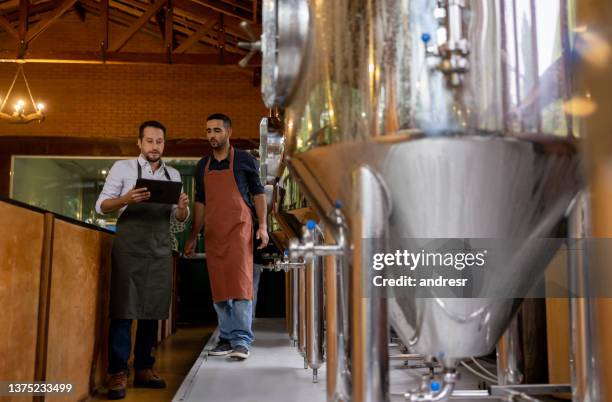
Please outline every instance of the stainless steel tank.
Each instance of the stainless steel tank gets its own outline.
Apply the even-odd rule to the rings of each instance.
[[[286,107],[285,128],[288,166],[321,218],[331,216],[336,200],[344,201],[350,231],[354,229],[353,173],[365,164],[379,179],[390,204],[389,233],[392,248],[407,248],[404,238],[520,238],[516,257],[504,276],[486,284],[489,291],[525,286],[542,273],[556,248],[555,243],[536,248],[533,239],[550,237],[579,187],[578,160],[573,118],[564,113],[564,104],[572,96],[570,62],[573,22],[572,9],[565,0],[336,0],[298,1],[264,0],[264,16],[262,89],[268,104]],[[389,298],[389,319],[406,345],[421,354],[439,359],[451,371],[460,359],[491,352],[521,300],[502,298],[446,298],[431,294],[414,294],[412,298]],[[382,365],[373,373],[357,355],[351,355],[337,376],[349,376],[347,369],[380,378],[376,382],[352,378],[352,389],[359,400],[374,400],[380,390],[363,388],[386,386]],[[343,343],[349,336],[361,342],[354,351],[363,352],[363,334],[373,323],[368,322],[344,334]],[[369,275],[370,267],[364,264],[346,271]],[[290,53],[295,68],[283,69]],[[269,96],[276,91],[283,96]]]

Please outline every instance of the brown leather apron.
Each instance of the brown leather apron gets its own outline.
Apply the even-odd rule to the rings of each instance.
[[[219,302],[234,299],[241,299],[252,300],[253,250],[253,223],[250,209],[244,200],[238,188],[234,174],[234,148],[230,147],[230,165],[228,170],[209,170],[212,157],[212,153],[204,171],[204,186],[206,190],[205,225],[205,240],[206,258],[210,280],[213,302]]]

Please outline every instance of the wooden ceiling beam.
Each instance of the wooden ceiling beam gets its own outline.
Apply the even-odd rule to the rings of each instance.
[[[214,29],[210,29],[207,35],[206,33],[200,40],[216,48],[219,44],[218,39],[213,36],[213,33],[215,33]],[[247,53],[245,50],[238,48],[235,44],[226,42],[225,49],[233,53],[244,55]],[[174,29],[178,32],[187,36],[191,35],[193,31],[197,29],[197,27],[191,30],[185,27],[178,26]]]
[[[29,13],[32,19],[37,18],[38,14],[46,12],[54,8],[54,1],[46,1],[48,2],[38,3],[34,5],[27,4]],[[20,22],[21,14],[21,8],[25,5],[20,1],[18,7],[9,11],[9,9],[4,10],[4,14],[5,18],[11,23]]]
[[[26,58],[22,59],[15,58],[13,51],[0,51],[0,62],[17,62],[21,61],[43,63],[65,63],[88,64],[167,64],[167,56],[166,52],[152,53],[118,52],[106,52],[106,60],[100,59],[100,52],[95,51],[85,52],[49,52],[37,51],[29,52]],[[209,53],[205,54],[177,54],[173,55],[173,64],[219,65],[219,57],[217,53]],[[232,65],[237,63],[242,57],[242,55],[232,54],[226,54],[223,65]]]
[[[186,51],[206,36],[217,24],[217,20],[210,20],[203,25],[194,33],[187,38],[173,53],[180,54]]]
[[[128,28],[133,25],[134,19],[134,15],[123,11],[116,8],[111,8],[109,5],[108,14],[108,21],[121,26]],[[100,15],[101,11],[98,3],[94,0],[80,0],[85,5],[89,12],[95,15]],[[139,31],[154,37],[159,37],[159,31],[149,27],[145,26]],[[108,51],[108,45],[107,48]]]
[[[156,2],[147,9],[129,29],[125,32],[123,36],[116,41],[110,48],[111,52],[116,52],[123,48],[128,41],[133,37],[140,28],[148,22],[153,16],[166,2],[166,0],[156,0]]]
[[[136,0],[121,0],[121,2],[115,1],[110,3],[112,7],[122,11],[123,12],[135,16],[139,16],[140,14],[139,7],[143,7],[143,4]],[[174,30],[178,33],[188,36],[192,35],[194,31],[198,31],[201,26],[202,25],[196,24],[181,23],[175,20],[175,25]],[[213,31],[208,30],[208,37],[206,34],[199,39],[205,43],[217,47],[219,42],[212,35]],[[247,54],[244,50],[239,48],[234,44],[226,43],[226,49],[231,52],[241,54]],[[219,13],[211,11],[214,20],[218,20]],[[174,13],[179,14],[176,7],[174,7]],[[175,4],[177,0],[173,0],[173,4]],[[208,22],[207,20],[204,24]]]
[[[78,16],[81,20],[83,22],[85,22],[86,18],[86,10],[81,2],[77,0],[77,1],[74,5],[74,9]]]
[[[164,46],[169,58],[169,62],[171,62],[170,58],[174,47],[174,14],[173,9],[172,0],[167,0],[165,12],[165,21]]]
[[[100,9],[99,13],[100,19],[100,49],[105,53],[109,46],[109,0],[100,0]]]
[[[6,32],[12,36],[18,41],[22,38],[20,36],[17,31],[7,19],[2,15],[0,15],[0,25]]]
[[[218,13],[210,9],[200,5],[190,0],[173,0],[173,12],[176,17],[183,17],[199,23],[204,24],[211,19],[218,19]],[[246,41],[248,38],[245,32],[239,26],[241,20],[233,17],[225,17],[225,32],[238,38]],[[112,7],[116,7],[126,11],[124,6],[127,5],[133,7],[138,10],[146,10],[148,4],[137,0],[114,0],[110,3]],[[260,31],[260,27],[255,27],[256,34]],[[134,15],[141,15],[139,14],[130,13]]]
[[[251,18],[251,13],[237,10],[229,4],[222,1],[214,0],[190,0],[196,3],[211,9],[222,13],[229,16],[237,18],[241,20],[243,19],[250,20]]]
[[[247,3],[249,2],[244,2],[229,0],[222,0],[222,2],[234,7],[237,8],[244,10],[247,12],[251,12],[252,7]]]
[[[9,0],[0,4],[0,9],[5,10],[18,9],[20,1],[18,0]]]
[[[128,21],[126,17],[140,16],[139,10],[128,6],[123,3],[113,2],[110,16],[110,20],[124,26],[130,26],[132,21]],[[196,25],[186,24],[182,25],[176,21],[174,29],[176,33],[190,37],[195,30],[196,32],[201,25]],[[199,40],[214,47],[217,47],[217,41],[212,35],[213,31],[209,31],[210,37],[206,35]],[[99,13],[98,4],[93,0],[82,0],[93,14]],[[227,44],[227,50],[233,53],[244,55],[247,52],[235,46]],[[157,37],[159,36],[158,31],[151,27],[150,29],[145,26],[143,29],[149,35]],[[141,4],[136,2],[132,2],[136,4]],[[123,16],[120,16],[116,13],[119,13]]]
[[[184,12],[188,17],[206,21],[213,18],[217,19],[218,17],[216,12],[209,8],[190,0],[174,0],[174,6]],[[234,17],[228,16],[224,19],[224,23],[226,32],[240,38],[246,39],[248,38],[245,32],[239,26],[242,19]],[[256,35],[261,35],[261,27],[258,26],[253,28]]]
[[[29,12],[30,4],[29,0],[20,0],[19,11],[19,42],[17,51],[18,53],[18,57],[23,57],[27,50],[27,39]]]
[[[43,19],[36,24],[33,28],[29,30],[26,37],[26,41],[29,43],[34,40],[51,25],[61,16],[69,9],[75,4],[76,0],[64,0],[60,5],[55,8],[52,12]]]
[[[30,5],[28,0],[20,0],[19,13],[19,32],[20,40],[24,42],[26,41],[26,37],[28,30],[28,18]]]

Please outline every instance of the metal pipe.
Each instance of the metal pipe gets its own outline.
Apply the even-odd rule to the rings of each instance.
[[[336,278],[337,272],[337,261],[340,257],[326,256],[324,264],[325,275],[324,282],[325,289],[324,293],[325,297],[325,336],[326,348],[325,352],[326,356],[326,367],[327,371],[326,380],[327,401],[332,401],[336,388],[336,376],[338,364],[338,331],[339,327],[338,316],[338,311],[337,282]],[[327,226],[324,234],[327,242],[333,242],[333,235]]]
[[[459,379],[459,373],[453,370],[450,370],[444,373],[442,386],[436,381],[429,381],[429,390],[425,391],[418,391],[406,393],[404,397],[407,401],[414,402],[430,402],[447,401],[452,395],[456,385],[456,383]]]
[[[300,354],[304,357],[304,369],[308,368],[306,360],[306,309],[305,311],[306,303],[306,290],[305,285],[306,279],[305,274],[305,270],[298,270],[297,274],[298,278],[298,350]]]
[[[353,401],[358,402],[389,401],[388,321],[386,300],[372,284],[373,270],[369,268],[374,254],[384,249],[387,236],[390,207],[384,185],[376,173],[369,166],[361,166],[354,171],[353,198],[355,204],[353,208],[351,242],[353,246],[353,268],[351,284],[351,304],[353,310],[351,316],[352,330],[351,351]]]
[[[337,232],[334,236],[338,242],[332,245],[326,244],[315,244],[312,232],[313,232],[317,224],[313,221],[309,221],[304,229],[301,239],[291,239],[289,246],[289,258],[304,258],[307,262],[318,256],[336,256],[344,254],[347,246],[346,237],[346,222],[341,211],[341,203],[337,202],[336,206],[329,219],[334,223],[334,227]]]
[[[318,380],[317,374],[319,369],[324,361],[324,348],[323,344],[324,336],[323,286],[323,257],[317,256],[313,260],[306,264],[306,357],[308,366],[313,370],[313,382],[317,384]],[[313,233],[313,240],[315,244],[321,244],[324,240],[323,234],[318,226]]]
[[[346,402],[351,401],[352,391],[352,365],[351,332],[353,326],[350,320],[351,314],[351,293],[350,282],[351,266],[346,257],[336,257],[336,309],[336,329],[337,333],[336,342],[337,350],[335,372],[327,374],[334,377],[335,388],[331,390],[332,398],[327,400],[336,402],[339,401]]]
[[[335,314],[334,320],[327,325],[335,325],[331,332],[337,334],[335,338],[332,361],[335,371],[329,369],[328,378],[334,378],[328,381],[328,387],[330,382],[334,385],[328,389],[328,399],[335,401],[347,401],[351,400],[350,392],[351,370],[349,341],[350,337],[349,322],[349,288],[350,268],[347,262],[343,257],[346,253],[348,248],[346,238],[347,227],[345,218],[340,210],[342,206],[340,202],[336,202],[336,208],[329,217],[329,221],[333,224],[327,229],[333,232],[333,236],[336,240],[336,244],[319,244],[315,240],[316,221],[309,221],[303,230],[301,239],[291,239],[288,250],[290,259],[302,258],[308,264],[320,257],[336,257],[336,269],[335,278],[336,288],[334,294],[336,303],[331,312]],[[302,353],[302,339],[298,337],[299,349]],[[300,329],[297,334],[302,333],[302,318],[299,319]],[[308,360],[304,352],[305,369],[308,367]],[[299,306],[301,312],[302,301],[300,297]],[[299,269],[300,275],[305,271]],[[307,344],[304,339],[304,350]],[[302,288],[300,283],[297,288]]]
[[[497,377],[500,385],[507,385],[522,384],[524,377],[524,365],[523,356],[520,344],[520,336],[518,315],[515,315],[497,345],[497,369],[498,373]]]
[[[299,271],[292,270],[294,271],[290,271],[291,283],[292,290],[291,291],[292,298],[291,303],[292,313],[291,317],[292,317],[290,338],[293,342],[293,346],[297,346],[299,329]]]
[[[584,192],[577,195],[568,223],[568,272],[571,298],[570,299],[570,351],[572,394],[572,400],[576,402],[597,402],[597,391],[595,369],[594,363],[596,358],[593,348],[592,314],[589,301],[588,256],[588,246],[585,239],[590,237],[589,200],[588,193]]]

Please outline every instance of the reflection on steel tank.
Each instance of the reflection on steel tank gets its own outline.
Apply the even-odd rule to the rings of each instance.
[[[264,16],[262,92],[269,106],[285,106],[285,155],[291,173],[296,176],[310,204],[333,230],[334,203],[341,199],[350,231],[363,230],[359,194],[381,194],[380,214],[389,213],[383,232],[393,248],[405,248],[401,238],[511,238],[523,241],[497,286],[524,287],[544,271],[559,242],[535,249],[530,239],[551,237],[580,187],[577,141],[572,116],[564,113],[564,105],[571,95],[571,51],[574,17],[567,1],[509,0],[434,1],[430,0],[363,0],[273,1],[264,1]],[[453,391],[455,368],[460,359],[491,353],[520,303],[520,299],[462,298],[445,299],[432,293],[388,300],[389,321],[411,351],[441,361],[447,372],[441,395]],[[356,264],[339,272],[339,281],[353,287],[339,291],[338,314],[350,323],[336,323],[339,344],[355,346],[340,348],[334,389],[328,391],[329,398],[362,400],[384,400],[388,395],[388,373],[381,341],[371,334],[386,337],[386,330],[375,330],[386,322],[367,314],[376,307],[354,302],[362,297],[375,304],[368,287],[356,287],[349,275],[371,276],[369,266]],[[352,261],[363,261],[366,248],[355,247]],[[277,24],[266,24],[266,14],[278,8]],[[279,75],[289,56],[295,66],[289,74]],[[349,322],[356,319],[366,321],[360,327]],[[360,241],[354,232],[349,238]]]

